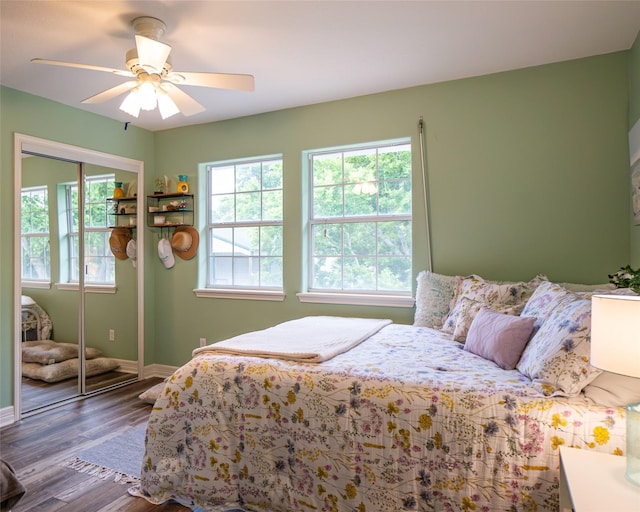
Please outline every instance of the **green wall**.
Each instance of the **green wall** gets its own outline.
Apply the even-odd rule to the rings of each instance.
[[[197,260],[177,260],[174,269],[165,269],[156,255],[157,232],[146,230],[147,293],[146,363],[179,365],[187,361],[202,336],[213,342],[247,330],[263,328],[276,322],[304,315],[332,314],[388,317],[398,322],[411,323],[414,309],[301,304],[296,297],[302,282],[302,150],[411,136],[414,152],[414,275],[427,266],[425,217],[421,196],[418,119],[424,117],[434,271],[449,274],[477,273],[491,279],[528,279],[541,272],[553,280],[591,283],[606,282],[608,273],[629,262],[630,250],[628,119],[630,114],[628,81],[629,51],[602,56],[390,92],[208,124],[152,133],[137,130],[124,132],[120,124],[14,91],[2,89],[2,173],[0,182],[2,239],[12,236],[12,161],[6,150],[12,147],[11,132],[18,131],[145,160],[147,191],[155,176],[188,174],[191,189],[199,198],[203,190],[197,182],[198,163],[224,159],[282,153],[284,158],[285,274],[285,302],[196,298],[192,290],[197,286]],[[5,243],[0,250],[0,274],[2,310],[2,392],[0,406],[11,404],[10,377],[5,377],[12,364],[11,315],[12,251]],[[40,106],[49,113],[56,124],[43,123]]]
[[[608,281],[607,274],[629,262],[629,192],[627,126],[628,104],[627,72],[628,52],[414,88],[156,133],[157,174],[188,174],[194,182],[199,162],[276,153],[284,154],[285,282],[286,300],[282,303],[196,298],[197,261],[178,261],[171,271],[155,266],[157,347],[158,362],[176,364],[186,361],[201,336],[213,341],[305,314],[329,314],[387,316],[399,322],[411,322],[412,309],[323,306],[299,303],[296,295],[302,284],[302,151],[313,148],[411,136],[415,153],[414,164],[414,275],[426,267],[424,215],[420,199],[421,189],[417,124],[421,115],[425,123],[434,271],[450,274],[476,273],[494,279],[528,279],[541,272],[555,280],[592,283]]]
[[[13,288],[14,186],[14,133],[20,133],[144,161],[145,163],[147,184],[153,182],[154,158],[154,134],[131,126],[125,132],[121,123],[2,86],[0,90],[0,206],[0,266],[0,408],[13,404]],[[154,357],[153,330],[153,295],[149,295],[150,299],[146,304],[146,344],[145,351],[148,361]],[[93,297],[91,304],[102,306],[106,298]],[[66,292],[64,300],[70,300],[72,292]],[[154,269],[147,269],[149,277]],[[145,233],[150,241],[152,235]],[[152,283],[151,277],[145,280]],[[106,317],[103,309],[102,318]]]

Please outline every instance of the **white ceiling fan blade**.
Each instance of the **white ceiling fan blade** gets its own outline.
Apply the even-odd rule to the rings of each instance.
[[[214,73],[200,72],[174,72],[168,74],[165,79],[173,83],[178,84],[217,88],[250,91],[254,91],[254,78],[252,75],[242,74]]]
[[[129,71],[121,70],[99,66],[54,60],[38,58],[34,58],[30,62],[41,64],[45,64],[68,67],[72,67],[76,68],[100,71],[107,72],[121,76],[130,77],[136,76]]]
[[[169,83],[163,83],[161,86],[178,107],[183,115],[188,116],[203,112],[206,110],[204,106],[199,103],[190,96],[174,85]]]
[[[95,95],[82,100],[82,103],[101,103],[107,101],[132,89],[137,85],[137,81],[128,81],[106,90],[99,93]]]
[[[163,43],[140,35],[135,36],[138,57],[140,64],[147,72],[160,74],[168,57],[171,50],[170,46]]]

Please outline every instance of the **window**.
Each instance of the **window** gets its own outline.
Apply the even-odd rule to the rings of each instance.
[[[113,196],[114,182],[114,175],[87,177],[85,181],[84,227],[85,235],[85,243],[84,247],[85,257],[85,283],[106,285],[115,283],[115,259],[110,249],[109,240],[111,232],[108,227],[106,198]],[[66,203],[66,214],[68,230],[68,270],[69,282],[75,283],[79,282],[79,262],[78,187],[76,183],[66,185],[65,193]]]
[[[48,200],[47,186],[22,189],[21,198],[21,247],[22,269],[22,279],[29,281],[51,281],[50,258],[50,242]]]
[[[206,164],[207,196],[207,253],[206,288],[216,288],[267,290],[281,290],[283,286],[283,164],[280,156]]]
[[[410,295],[412,288],[412,253],[411,148],[408,139],[401,142],[372,144],[367,146],[309,152],[310,198],[308,234],[309,254],[309,292],[317,292]]]

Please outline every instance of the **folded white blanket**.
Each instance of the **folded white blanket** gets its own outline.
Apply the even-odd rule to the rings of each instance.
[[[279,324],[273,327],[244,334],[194,350],[193,355],[208,353],[231,355],[240,355],[282,359],[300,362],[317,363],[330,359],[354,347],[390,323],[389,319],[372,319],[320,316],[309,316]]]

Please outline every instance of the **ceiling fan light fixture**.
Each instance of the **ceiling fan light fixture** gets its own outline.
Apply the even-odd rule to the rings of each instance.
[[[137,92],[137,86],[126,96],[119,108],[123,111],[132,116],[138,118],[140,111],[140,105]]]
[[[137,94],[139,105],[142,110],[150,111],[155,109],[157,105],[156,89],[153,83],[149,82],[142,82],[137,88]]]
[[[159,87],[157,90],[157,98],[158,108],[160,113],[163,120],[176,114],[180,112],[179,108],[166,92]]]

